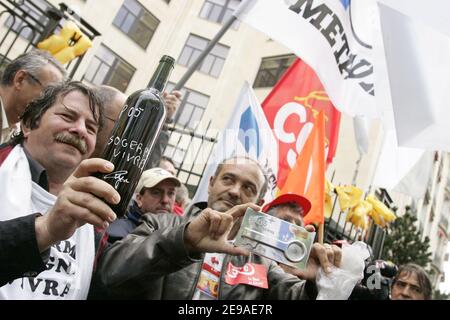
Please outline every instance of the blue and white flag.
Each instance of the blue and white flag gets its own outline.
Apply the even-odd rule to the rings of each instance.
[[[236,11],[237,18],[262,32],[291,50],[314,70],[323,84],[329,97],[338,110],[351,116],[359,115],[377,119],[379,115],[374,98],[375,91],[374,84],[371,38],[371,24],[375,22],[368,18],[366,14],[363,23],[355,18],[354,11],[367,10],[361,5],[367,1],[333,0],[246,0]],[[374,19],[378,16],[369,12],[370,16]]]
[[[192,203],[203,201],[207,201],[209,180],[214,174],[218,165],[224,160],[237,156],[248,157],[257,161],[264,168],[269,182],[268,191],[264,199],[267,202],[272,200],[275,194],[276,180],[278,165],[278,144],[262,109],[249,84],[245,82],[227,125],[219,137],[212,156],[209,160],[207,167],[201,179]]]

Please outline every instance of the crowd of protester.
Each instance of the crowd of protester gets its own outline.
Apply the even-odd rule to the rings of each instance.
[[[149,165],[143,173],[128,209],[119,220],[109,205],[120,202],[120,196],[111,185],[93,176],[94,172],[111,173],[113,165],[100,157],[127,97],[116,89],[106,86],[90,86],[80,82],[67,80],[65,69],[51,56],[36,49],[20,56],[8,65],[1,76],[0,89],[1,116],[0,179],[0,299],[194,299],[204,300],[227,299],[315,299],[317,295],[316,276],[320,267],[326,272],[341,265],[342,249],[334,244],[313,243],[306,270],[300,270],[281,265],[264,257],[253,255],[243,248],[234,246],[233,242],[247,207],[303,227],[303,219],[312,205],[299,194],[284,200],[276,199],[263,207],[263,199],[267,189],[267,176],[260,164],[250,158],[232,157],[218,164],[215,174],[210,177],[207,202],[191,203],[188,189],[177,177],[177,166],[171,159],[162,155],[167,140],[167,132],[163,132],[150,158]],[[370,288],[362,283],[356,286],[350,299],[398,299],[429,300],[432,292],[429,278],[422,268],[412,263],[400,267],[387,284],[378,288]],[[225,278],[226,269],[249,264],[262,266],[262,284],[242,283],[231,284]],[[164,94],[169,123],[180,103],[181,93],[177,91]],[[305,226],[307,231],[314,232],[314,226]]]

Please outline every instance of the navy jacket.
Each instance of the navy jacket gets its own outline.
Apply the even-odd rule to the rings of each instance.
[[[108,242],[111,244],[123,238],[133,231],[139,224],[140,219],[142,214],[141,210],[137,206],[136,201],[132,201],[134,202],[128,207],[127,212],[123,218],[115,220],[113,223],[111,223],[107,230],[108,236]]]

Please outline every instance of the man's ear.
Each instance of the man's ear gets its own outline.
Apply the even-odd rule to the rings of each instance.
[[[142,206],[142,195],[140,193],[136,193],[136,195],[135,200],[138,207],[139,208],[143,207]]]
[[[20,125],[21,132],[23,133],[23,137],[26,139],[29,135],[31,131],[31,129],[26,126],[21,122]]]
[[[13,79],[13,86],[16,90],[20,91],[23,87],[26,79],[27,77],[28,76],[26,71],[24,70],[21,70],[17,71]]]
[[[211,189],[214,183],[215,177],[213,176],[211,176],[209,180],[208,189],[208,194],[210,193],[210,189]]]

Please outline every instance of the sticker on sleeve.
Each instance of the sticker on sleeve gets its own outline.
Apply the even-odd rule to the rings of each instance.
[[[242,284],[246,284],[252,286],[267,289],[268,287],[267,274],[267,270],[265,266],[260,264],[246,263],[243,267],[238,267],[234,266],[230,261],[227,267],[227,271],[225,277],[225,282],[230,285]]]
[[[208,296],[209,297],[208,299],[218,299],[218,289],[219,285],[218,284],[219,278],[218,278],[213,275],[205,273],[202,273],[200,277],[197,285],[197,289]],[[206,300],[206,298],[201,298],[205,300]]]

